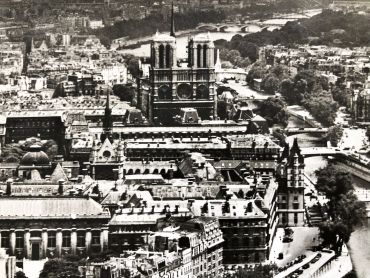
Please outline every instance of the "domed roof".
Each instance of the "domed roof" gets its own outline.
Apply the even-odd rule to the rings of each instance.
[[[50,160],[47,154],[40,149],[42,148],[38,145],[32,145],[29,150],[22,158],[20,162],[21,165],[48,165],[50,164]]]

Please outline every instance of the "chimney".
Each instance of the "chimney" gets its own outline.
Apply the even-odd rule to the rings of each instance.
[[[11,195],[12,193],[12,189],[13,181],[12,179],[8,179],[6,182],[6,195]]]
[[[61,179],[61,180],[58,181],[58,193],[59,195],[63,195],[64,189],[64,185],[65,181]]]

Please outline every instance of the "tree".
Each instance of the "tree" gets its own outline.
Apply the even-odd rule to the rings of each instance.
[[[370,139],[370,127],[369,125],[366,129],[366,135],[368,138],[369,141]]]
[[[109,37],[105,35],[100,35],[99,39],[100,39],[101,44],[105,46],[108,50],[109,49],[111,45],[111,41]]]
[[[258,109],[258,114],[265,118],[269,126],[271,126],[275,124],[278,124],[283,126],[287,126],[288,122],[289,115],[287,111],[285,102],[278,98],[270,97],[262,102],[261,102],[260,106]]]
[[[140,77],[141,75],[141,71],[139,67],[139,58],[132,55],[125,55],[125,59],[128,70],[132,75],[134,77]]]
[[[4,73],[0,73],[0,85],[2,85],[7,84],[7,80],[5,74]]]
[[[55,159],[54,158],[58,153],[58,145],[55,140],[49,139],[42,145],[42,148],[51,160]]]
[[[223,49],[220,50],[220,58],[223,63],[225,62],[229,62],[231,65],[231,67],[234,66],[234,67],[247,68],[251,63],[250,59],[248,57],[246,58],[242,57],[240,52],[237,50],[231,50],[223,48]],[[222,67],[225,67],[224,63],[223,65],[222,63]],[[230,66],[226,66],[229,67],[230,67]]]
[[[333,164],[328,164],[325,168],[321,168],[315,171],[315,175],[317,176],[317,181],[316,186],[317,190],[324,193],[330,199],[336,199],[345,194],[353,190],[352,179],[351,175],[347,172],[338,171]]]
[[[329,201],[324,205],[329,219],[319,225],[320,232],[320,236],[323,240],[323,244],[333,247],[336,252],[340,253],[343,242],[348,242],[351,234],[355,228],[364,224],[367,218],[366,211],[366,206],[364,202],[359,201],[353,191],[352,178],[349,173],[337,170],[332,164],[327,165],[327,166],[316,171],[317,179],[317,189],[325,194]]]
[[[15,275],[15,278],[28,278],[25,274],[25,273],[21,271],[17,271]]]
[[[331,94],[327,90],[323,90],[321,86],[314,83],[315,88],[313,88],[305,94],[303,104],[306,109],[315,117],[315,119],[324,125],[329,126],[333,125],[338,107],[338,103],[334,101]]]
[[[346,90],[346,88],[344,88],[341,86],[334,86],[331,91],[333,98],[336,101],[342,106],[344,106],[348,107],[350,103],[350,97]]]
[[[247,77],[247,81],[248,83],[252,83],[254,79],[258,79],[263,78],[266,72],[265,65],[261,64],[263,63],[255,62],[252,67],[249,71]]]
[[[341,126],[335,125],[336,126],[329,127],[328,132],[326,136],[327,141],[330,141],[331,145],[334,146],[338,146],[338,142],[339,142],[343,135],[343,129]]]
[[[272,95],[276,93],[277,92],[279,88],[280,82],[276,75],[272,74],[268,74],[270,75],[265,76],[262,82],[261,86],[265,93]]]
[[[48,275],[53,275],[59,278],[79,278],[80,274],[78,268],[78,262],[76,261],[69,260],[65,258],[61,259],[52,259],[47,261],[44,265],[43,269],[40,273],[39,278],[47,278],[50,276]]]
[[[291,79],[287,78],[289,79],[285,79],[281,82],[280,91],[281,95],[284,97],[285,101],[289,104],[296,104],[301,103],[302,99],[303,99],[303,95],[299,90],[295,90],[295,86],[294,82]]]
[[[119,97],[121,101],[126,101],[131,103],[135,97],[135,90],[133,86],[131,85],[130,85],[117,84],[113,86],[113,94]]]

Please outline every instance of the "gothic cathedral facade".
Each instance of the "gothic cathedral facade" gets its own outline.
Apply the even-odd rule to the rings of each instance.
[[[151,44],[150,72],[146,92],[141,88],[139,95],[140,99],[140,108],[145,112],[147,117],[152,124],[159,125],[163,124],[168,125],[174,122],[174,118],[179,115],[181,108],[193,108],[197,110],[199,116],[203,121],[217,118],[217,95],[215,92],[215,54],[213,40],[207,35],[198,35],[188,40],[187,51],[187,64],[179,60],[176,54],[177,47],[174,29],[173,10],[172,12],[172,23],[170,35],[156,33]]]

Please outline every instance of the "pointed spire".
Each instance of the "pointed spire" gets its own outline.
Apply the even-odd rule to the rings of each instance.
[[[293,156],[296,152],[299,156],[300,154],[300,149],[298,144],[298,140],[297,137],[295,137],[293,143],[292,147],[290,151],[290,152]]]
[[[176,37],[175,30],[175,26],[174,11],[174,6],[172,1],[171,14],[171,25],[170,36],[175,37]]]
[[[218,49],[216,49],[217,56],[215,66],[216,69],[221,69],[222,66],[220,58],[220,50]]]
[[[110,110],[110,94],[108,89],[107,91],[106,106],[105,110],[108,111],[106,110]]]
[[[105,112],[103,120],[103,132],[101,138],[100,138],[102,143],[107,138],[109,138],[111,140],[113,122],[112,121],[112,110],[110,107],[110,94],[109,90],[107,90],[107,94],[106,103]]]

